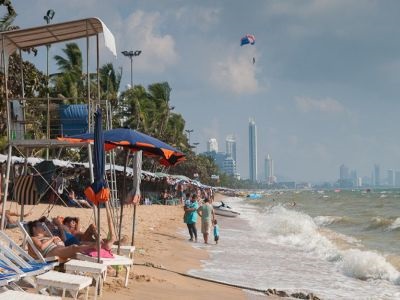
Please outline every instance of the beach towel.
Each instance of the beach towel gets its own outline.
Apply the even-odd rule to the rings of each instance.
[[[111,251],[112,250],[108,250],[101,248],[100,251],[100,257],[103,258],[114,258],[114,256]],[[92,257],[98,257],[98,253],[97,250],[93,249],[91,249],[84,253],[85,254]]]

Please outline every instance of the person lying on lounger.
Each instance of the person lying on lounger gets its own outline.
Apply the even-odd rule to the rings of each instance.
[[[65,246],[61,239],[57,236],[50,237],[47,233],[43,225],[39,220],[28,222],[29,235],[30,234],[35,245],[44,257],[58,256],[60,260],[64,260],[75,257],[77,253],[81,253],[88,254],[92,256],[97,256],[97,250],[93,243],[86,244]],[[108,205],[106,205],[108,227],[109,231],[109,238],[102,240],[101,245],[100,253],[102,257],[112,257],[111,249],[113,244],[115,241],[115,234]]]
[[[72,190],[71,190],[68,195],[68,203],[70,206],[88,208],[92,208],[91,204],[86,200],[84,199],[78,199],[76,196],[74,191]]]
[[[65,246],[76,245],[80,245],[81,243],[74,235],[70,233],[67,227],[62,223],[64,219],[63,217],[59,216],[56,217],[51,220],[50,220],[44,216],[39,219],[39,221],[45,224],[53,236],[57,236],[64,242]]]
[[[90,224],[86,230],[84,232],[80,229],[79,218],[75,217],[65,217],[63,221],[63,224],[68,231],[76,238],[81,242],[92,242],[96,240],[97,239],[97,235],[98,233],[95,225],[94,224]]]

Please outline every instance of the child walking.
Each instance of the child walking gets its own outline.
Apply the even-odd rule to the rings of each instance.
[[[215,218],[213,224],[214,225],[214,229],[213,230],[215,243],[218,244],[219,236],[219,227],[217,223],[217,221]]]

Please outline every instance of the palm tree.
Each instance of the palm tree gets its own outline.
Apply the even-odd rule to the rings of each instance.
[[[62,50],[66,56],[66,58],[59,55],[53,56],[59,69],[60,73],[50,75],[53,79],[54,89],[52,93],[56,95],[60,94],[65,97],[72,98],[83,98],[85,95],[85,87],[84,78],[82,70],[82,55],[81,51],[79,47],[76,43],[66,43],[66,48]]]
[[[122,75],[122,70],[120,67],[118,72],[116,72],[112,63],[107,63],[101,67],[99,71],[100,75],[100,88],[102,96],[100,97],[103,99],[111,100],[112,104],[116,102],[118,97],[118,91],[120,86]]]

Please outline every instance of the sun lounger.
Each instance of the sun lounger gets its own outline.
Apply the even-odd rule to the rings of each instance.
[[[79,260],[72,260],[64,264],[66,272],[69,273],[88,274],[94,279],[96,284],[95,287],[94,299],[97,300],[97,293],[99,290],[99,295],[103,294],[102,293],[103,283],[106,277],[107,269],[107,265],[97,263]]]
[[[54,260],[59,259],[54,257],[50,258],[45,258],[39,250],[38,250],[29,234],[27,229],[26,226],[25,228],[26,224],[25,222],[18,222],[18,226],[23,235],[23,242],[22,244],[24,248],[27,243],[28,245],[28,249],[30,248],[34,253],[35,257],[42,262],[45,262],[49,260]]]
[[[120,255],[126,256],[133,259],[133,257],[135,250],[135,246],[123,245],[121,245],[120,248]],[[112,248],[113,253],[117,253],[118,247],[118,245],[113,245]]]
[[[36,277],[37,286],[37,290],[41,290],[43,288],[57,288],[62,290],[62,296],[64,299],[66,291],[70,292],[74,299],[77,299],[78,294],[81,290],[85,289],[85,299],[88,299],[89,287],[91,284],[93,279],[90,277],[53,271],[50,271]]]
[[[63,290],[63,296],[65,295],[65,291],[68,290],[73,296],[76,299],[78,292],[83,289],[87,289],[86,294],[86,298],[87,300],[88,288],[92,282],[92,278],[70,274],[66,277],[64,273],[51,271],[48,268],[53,266],[46,263],[33,263],[31,258],[31,263],[29,263],[14,254],[14,252],[5,245],[1,243],[0,252],[0,267],[3,272],[8,275],[8,279],[15,279],[18,275],[18,279],[26,277],[36,276],[36,287],[39,291],[42,288],[58,288]],[[0,231],[0,236],[4,238],[4,233]]]
[[[117,255],[116,256],[115,253],[113,258],[100,258],[100,262],[99,263],[103,264],[107,266],[121,266],[125,268],[126,272],[125,280],[124,282],[124,286],[127,287],[128,283],[130,270],[133,264],[133,259],[129,258],[125,256]],[[98,257],[92,257],[84,254],[78,253],[77,258],[81,260],[93,262],[98,262]]]
[[[24,300],[59,300],[63,299],[61,297],[51,296],[42,295],[29,293],[20,291],[7,290],[1,293],[0,294],[0,300],[9,300],[13,299]]]
[[[125,288],[128,284],[130,270],[133,263],[133,255],[135,248],[134,246],[121,246],[122,252],[121,253],[127,254],[128,257],[114,254],[114,258],[101,258],[99,263],[108,266],[123,266],[126,270],[125,285],[124,283]],[[97,257],[92,257],[81,253],[77,253],[76,258],[80,260],[91,262],[98,263]],[[47,232],[51,235],[51,233],[45,224],[43,225]],[[114,253],[116,252],[117,246],[113,246]]]

